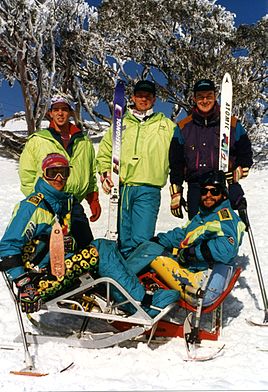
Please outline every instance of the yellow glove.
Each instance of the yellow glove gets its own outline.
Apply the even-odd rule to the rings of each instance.
[[[170,209],[172,214],[176,217],[181,218],[183,218],[182,207],[181,209],[182,203],[182,197],[183,187],[175,184],[171,184],[169,188],[171,197]]]
[[[229,184],[238,183],[240,179],[248,177],[249,169],[248,167],[243,168],[240,166],[239,165],[236,169],[231,172],[229,172],[225,173],[226,179],[228,183]]]
[[[109,172],[105,172],[101,174],[100,179],[104,193],[108,195],[111,191],[112,187],[114,186],[113,182],[111,178],[111,173]]]

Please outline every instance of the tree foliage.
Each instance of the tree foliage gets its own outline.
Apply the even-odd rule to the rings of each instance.
[[[88,5],[82,0],[63,0],[35,1],[29,0],[2,0],[0,6],[0,72],[11,85],[17,80],[20,84],[24,101],[26,118],[29,132],[33,132],[39,125],[46,112],[48,100],[57,89],[64,90],[62,83],[62,76],[64,66],[60,61],[61,48],[69,32],[83,28],[85,19],[88,14]]]
[[[94,120],[105,118],[105,113],[97,112],[98,104],[103,101],[111,108],[113,90],[116,78],[121,77],[126,83],[128,95],[131,95],[132,88],[137,79],[146,78],[154,80],[157,84],[159,97],[172,105],[172,119],[176,118],[182,109],[188,113],[192,103],[192,87],[196,80],[204,77],[213,79],[219,89],[223,75],[227,70],[232,75],[234,87],[234,111],[240,118],[251,134],[252,141],[257,137],[257,126],[262,122],[267,110],[267,50],[264,44],[267,38],[267,17],[262,19],[254,25],[234,26],[234,15],[212,0],[133,0],[129,2],[122,0],[103,0],[99,9],[90,8],[84,0],[45,0],[41,1],[25,0],[2,0],[0,7],[0,72],[11,84],[17,79],[22,86],[31,132],[45,113],[47,100],[53,91],[61,91],[73,98],[76,103],[78,120],[84,108]]]

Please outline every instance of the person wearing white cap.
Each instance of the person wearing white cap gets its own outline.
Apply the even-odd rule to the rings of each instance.
[[[70,166],[74,168],[68,178],[66,185],[66,191],[74,195],[78,202],[73,212],[72,221],[73,233],[78,243],[83,247],[92,241],[93,235],[87,217],[81,204],[82,200],[86,199],[90,207],[91,213],[90,221],[93,222],[99,218],[101,211],[101,207],[98,198],[98,189],[96,176],[95,153],[92,143],[88,137],[75,125],[69,121],[73,113],[73,109],[68,99],[59,95],[52,98],[50,104],[50,108],[48,114],[51,120],[48,128],[39,130],[31,135],[30,135],[21,155],[19,163],[19,174],[21,182],[21,189],[26,197],[34,190],[35,183],[42,174],[42,161],[49,153],[59,153],[65,156],[70,162]]]

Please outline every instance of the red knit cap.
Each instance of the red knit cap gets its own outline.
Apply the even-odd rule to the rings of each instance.
[[[47,168],[55,167],[56,166],[69,167],[69,162],[66,157],[60,154],[56,153],[51,153],[46,156],[42,162],[42,171],[43,171]]]

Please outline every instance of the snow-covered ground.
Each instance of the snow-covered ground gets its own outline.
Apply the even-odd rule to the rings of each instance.
[[[9,374],[10,370],[21,370],[24,366],[24,353],[22,345],[16,346],[14,350],[3,350],[4,346],[13,345],[13,338],[19,334],[19,330],[14,307],[4,282],[0,276],[0,352],[0,390],[18,392],[61,391],[164,390],[268,390],[268,328],[249,326],[244,319],[252,316],[262,321],[264,312],[248,236],[245,234],[238,258],[238,263],[243,266],[243,271],[234,289],[225,302],[224,311],[224,325],[222,340],[225,344],[223,355],[209,362],[184,362],[185,352],[182,339],[176,338],[161,346],[151,349],[144,343],[139,343],[137,347],[117,347],[95,350],[71,348],[64,344],[47,343],[39,346],[30,346],[30,351],[33,356],[37,369],[50,374],[42,378],[20,376]],[[267,227],[268,221],[268,168],[261,171],[251,170],[248,178],[242,182],[247,196],[249,215],[267,291],[268,271]],[[1,180],[0,195],[0,238],[8,223],[15,203],[24,197],[19,190],[18,163],[14,160],[0,157],[0,176]],[[185,222],[172,217],[169,211],[169,201],[168,186],[162,190],[162,202],[156,232],[165,231]],[[100,219],[92,225],[95,237],[103,237],[106,231],[108,198],[100,191],[100,198],[103,210]],[[73,366],[62,374],[60,370],[72,362]],[[31,330],[28,320],[25,320],[26,329]],[[88,211],[86,203],[84,207]]]

